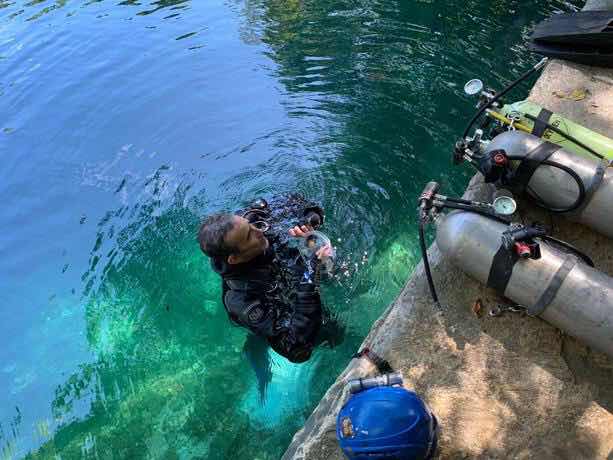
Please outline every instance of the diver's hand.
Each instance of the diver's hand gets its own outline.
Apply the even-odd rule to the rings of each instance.
[[[322,261],[332,256],[333,252],[333,250],[332,246],[328,244],[320,248],[316,253],[318,260]]]
[[[306,237],[307,234],[313,231],[313,227],[309,225],[304,225],[298,226],[299,225],[295,226],[289,230],[289,234],[294,237]]]

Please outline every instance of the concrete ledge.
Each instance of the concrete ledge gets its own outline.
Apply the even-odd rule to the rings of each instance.
[[[429,251],[434,277],[444,305],[444,311],[437,311],[430,300],[422,264],[418,266],[398,298],[374,325],[364,344],[385,358],[405,375],[405,385],[422,395],[435,412],[442,426],[440,458],[613,459],[613,360],[588,348],[537,318],[510,316],[494,318],[487,315],[488,309],[503,301],[494,292],[469,278],[442,257],[434,244]],[[531,100],[605,135],[613,138],[613,71],[553,61],[547,66],[530,95]],[[301,431],[297,433],[282,460],[323,459],[344,459],[335,437],[335,417],[347,396],[344,383],[349,379],[374,373],[373,367],[365,360],[353,360],[326,394]],[[527,222],[538,220],[552,226],[555,236],[573,244],[591,256],[600,270],[613,276],[613,242],[579,225],[545,214],[526,203],[520,203],[521,218]],[[483,183],[480,176],[474,176],[465,194],[468,199],[486,200],[494,190]],[[569,92],[575,89],[588,89],[587,96],[583,101],[570,101],[554,96],[553,92]],[[613,1],[589,1],[585,7],[591,9],[613,9]],[[480,318],[471,311],[475,299],[481,299],[486,311]]]

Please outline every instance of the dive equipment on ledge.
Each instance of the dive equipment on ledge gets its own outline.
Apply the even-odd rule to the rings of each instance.
[[[450,197],[437,194],[440,186],[437,182],[432,181],[427,183],[418,200],[419,211],[418,218],[418,227],[420,247],[426,276],[432,298],[438,308],[441,307],[434,283],[427,253],[427,248],[425,238],[425,226],[429,223],[444,209],[453,209],[470,211],[487,217],[491,219],[506,223],[508,218],[515,212],[517,206],[514,200],[510,197],[504,197],[503,201],[498,201],[497,205]]]
[[[482,80],[474,79],[466,83],[463,91],[470,96],[478,96],[477,112],[466,127],[460,143],[465,143],[470,140],[469,135],[470,131],[480,117],[485,114],[477,127],[481,134],[490,139],[507,130],[518,130],[530,133],[582,155],[613,159],[613,140],[601,134],[595,132],[532,102],[526,100],[513,103],[505,103],[500,99],[522,81],[544,66],[546,57],[509,86],[497,93],[493,89],[485,88]]]
[[[516,193],[524,193],[531,197],[537,205],[554,212],[564,213],[565,217],[585,225],[604,235],[613,238],[613,213],[611,207],[613,200],[613,170],[608,162],[573,154],[558,146],[545,141],[529,134],[517,131],[511,131],[500,134],[485,146],[482,153],[472,157],[471,161],[484,175],[486,181],[510,189]]]
[[[435,222],[437,227],[436,242],[442,254],[471,277],[485,284],[516,303],[515,309],[520,312],[522,307],[532,316],[538,316],[596,349],[613,356],[613,279],[595,269],[591,259],[572,246],[547,235],[543,226],[536,224],[529,226],[509,222],[506,218],[497,214],[492,205],[436,195],[439,188],[437,182],[429,182],[419,198],[420,220],[420,238],[423,260],[433,300],[439,304],[430,269],[423,233],[424,223]],[[472,204],[457,209],[458,201]],[[440,213],[447,207],[453,211],[445,215]]]
[[[546,65],[548,58],[544,58],[501,91],[497,94],[487,90],[480,92],[481,96],[477,112],[469,122],[466,127],[462,137],[463,139],[467,137],[474,124],[485,111],[491,107],[498,107],[498,101],[505,95],[522,82]],[[465,91],[470,95],[469,91],[475,91],[479,85],[472,81],[472,85],[467,84],[465,87]]]
[[[537,205],[553,212],[562,213],[571,220],[582,223],[607,236],[613,237],[613,214],[609,210],[613,197],[613,174],[609,168],[613,152],[613,140],[594,132],[528,101],[499,106],[500,95],[505,94],[515,83],[498,93],[485,88],[479,80],[470,80],[464,89],[468,95],[480,94],[477,115],[471,120],[463,138],[456,142],[454,153],[454,163],[468,162],[485,176],[485,181],[511,190],[515,193],[524,193],[533,199]],[[486,113],[471,138],[466,134],[482,113]],[[528,75],[537,68],[538,64],[524,75]]]
[[[509,126],[515,120],[514,127],[561,146],[566,150],[590,157],[595,153],[606,158],[613,159],[613,140],[578,124],[558,114],[552,112],[528,100],[502,105],[496,115],[501,115],[504,119],[496,118]],[[575,142],[569,140],[568,136],[574,138]],[[494,114],[488,112],[489,115],[495,118]],[[585,145],[587,149],[580,146]]]
[[[565,59],[571,61],[593,66],[613,67],[613,11],[582,11],[564,14],[556,14],[536,25],[528,43],[528,49],[539,54],[555,58]]]
[[[576,45],[609,48],[613,47],[613,11],[609,10],[589,10],[562,14],[556,14],[540,22],[535,28],[530,39],[545,43],[552,43],[571,46]]]
[[[495,289],[502,295],[527,308],[529,314],[539,317],[596,349],[613,357],[613,279],[586,263],[589,259],[581,259],[576,252],[570,252],[545,236],[540,227],[524,228],[509,225],[473,212],[454,211],[437,219],[437,229],[436,242],[443,255],[473,278]]]

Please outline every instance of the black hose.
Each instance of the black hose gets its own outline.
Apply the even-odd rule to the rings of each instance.
[[[482,106],[473,117],[468,124],[466,128],[462,137],[464,139],[467,137],[472,127],[477,119],[490,107],[497,101],[524,80],[541,68],[543,61],[540,62],[522,75],[503,90],[495,95],[490,101]]]
[[[465,205],[458,203],[449,202],[445,202],[443,207],[453,209],[462,210],[475,213],[491,219],[508,225],[511,222],[490,212],[483,210],[477,208],[473,206]]]
[[[562,241],[547,235],[545,235],[540,237],[540,238],[563,248],[573,253],[583,260],[588,266],[593,267],[595,266],[591,258],[574,246],[569,243]]]
[[[427,251],[424,228],[425,224],[426,216],[420,212],[419,217],[419,238],[424,268],[426,275],[430,291],[432,298],[436,305],[436,306],[440,308],[440,304],[433,280],[430,267]]]
[[[542,119],[540,122],[544,124],[547,128],[564,137],[572,142],[578,146],[584,149],[593,155],[600,159],[604,159],[604,156],[598,153],[588,146],[571,135],[564,132],[563,131],[547,122],[543,122]],[[534,122],[540,121],[537,118],[530,114],[526,113],[523,115],[530,120]]]
[[[555,208],[548,205],[536,194],[534,193],[532,197],[537,205],[551,212],[560,213],[570,212],[575,210],[582,206],[586,197],[585,186],[582,179],[574,170],[567,166],[550,160],[545,160],[540,163],[543,165],[550,166],[561,170],[565,172],[574,179],[577,185],[579,193],[577,199],[571,206],[564,208]],[[508,159],[514,161],[523,161],[527,158],[523,156],[508,156]]]
[[[451,197],[445,197],[445,200],[449,202],[460,203],[468,205],[471,205],[473,202],[469,200],[464,200],[466,199]]]

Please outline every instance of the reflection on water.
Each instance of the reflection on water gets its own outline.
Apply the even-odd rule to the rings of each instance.
[[[0,196],[5,204],[0,210],[0,385],[7,393],[0,410],[0,458],[278,458],[295,432],[357,348],[374,320],[397,294],[418,258],[414,199],[426,181],[435,179],[459,194],[468,172],[451,168],[450,150],[473,106],[460,91],[465,80],[478,76],[501,87],[535,61],[520,44],[531,24],[554,11],[575,9],[579,2],[477,1],[459,2],[277,0],[213,1],[0,1],[0,103],[6,116],[0,122]],[[318,349],[307,365],[292,365],[270,351],[255,357],[244,353],[245,331],[231,326],[220,303],[219,279],[209,268],[194,239],[201,216],[222,209],[236,209],[252,199],[295,190],[323,203],[328,217],[325,231],[338,247],[338,274],[324,289],[325,303],[347,332],[342,344]]]

